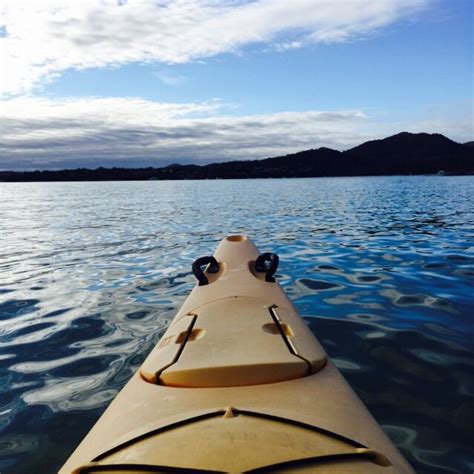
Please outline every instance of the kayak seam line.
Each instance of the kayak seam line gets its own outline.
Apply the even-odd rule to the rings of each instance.
[[[164,426],[150,431],[137,436],[116,446],[109,449],[93,458],[91,462],[96,462],[110,455],[135,443],[147,438],[161,433],[169,430],[174,429],[187,424],[191,422],[195,422],[203,420],[225,414],[225,410],[220,410],[214,411],[193,417],[178,421],[169,425]]]
[[[176,363],[179,359],[186,345],[191,334],[197,319],[197,315],[192,313],[193,319],[188,327],[186,337],[181,345],[172,361],[164,367],[159,370],[155,375],[156,379],[156,385],[162,385],[166,386],[166,384],[160,384],[160,376],[163,372]]]
[[[112,448],[111,448],[92,459],[92,462],[96,462],[116,452],[144,439],[181,426],[226,414],[226,410],[221,409],[176,422],[139,435]],[[262,418],[280,422],[285,424],[289,424],[320,433],[346,443],[356,448],[366,448],[368,447],[356,441],[339,434],[323,428],[305,423],[300,421],[269,414],[234,408],[233,411],[236,415],[246,415],[251,417]]]
[[[302,360],[306,363],[308,367],[307,371],[307,375],[311,375],[313,368],[311,363],[305,358],[299,354],[294,346],[290,341],[284,332],[281,326],[282,322],[277,313],[276,310],[278,306],[274,304],[268,308],[271,316],[277,327],[281,336],[283,339],[287,347],[291,354]]]
[[[120,469],[125,469],[128,471],[135,471],[138,469],[150,472],[163,472],[164,468],[168,472],[182,472],[199,474],[197,473],[205,473],[224,474],[226,471],[219,471],[203,469],[182,467],[163,465],[135,464],[125,463],[121,463],[119,464],[113,464],[90,466],[86,466],[83,470],[80,467],[79,474],[85,474],[98,471],[105,472]]]
[[[246,471],[244,473],[255,473],[274,472],[274,468],[285,468],[301,466],[307,464],[313,464],[334,463],[343,462],[349,460],[360,460],[364,459],[372,463],[379,465],[376,461],[376,457],[377,453],[373,452],[368,452],[364,453],[346,453],[326,455],[306,458],[302,458],[264,466]],[[380,466],[382,467],[390,467],[388,466]]]
[[[239,414],[267,419],[280,422],[286,424],[290,424],[306,429],[311,430],[346,443],[356,448],[362,448],[366,449],[368,447],[352,439],[324,428],[296,420],[266,413],[250,411],[251,410],[242,410],[234,407],[233,411],[235,414]]]
[[[263,297],[245,293],[246,294],[228,294],[230,295],[220,297],[211,301],[202,302],[196,306],[193,306],[192,308],[181,313],[181,310],[178,314],[182,315],[176,320],[171,320],[170,325],[174,324],[187,315],[192,314],[201,310],[204,306],[228,299],[243,298],[262,300],[265,302],[267,308],[271,308],[272,306],[284,308],[285,306],[278,306],[274,304],[271,304],[272,299]],[[286,306],[290,310],[290,305]]]

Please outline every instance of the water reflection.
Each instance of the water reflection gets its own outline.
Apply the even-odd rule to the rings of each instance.
[[[282,256],[278,278],[344,375],[418,472],[470,472],[473,462],[470,443],[474,424],[472,352],[472,287],[474,274],[473,225],[474,178],[397,177],[389,178],[361,178],[195,182],[69,183],[0,184],[0,472],[54,472],[143,360],[195,283],[189,268],[195,257],[211,252],[220,238],[232,233],[250,234],[262,250],[274,250]]]

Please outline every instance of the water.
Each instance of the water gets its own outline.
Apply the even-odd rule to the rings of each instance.
[[[380,423],[418,472],[452,473],[473,471],[474,381],[472,352],[474,305],[472,294],[474,275],[474,177],[381,177],[282,180],[71,183],[0,183],[0,473],[55,472],[143,360],[195,283],[189,267],[196,257],[211,253],[220,239],[233,232],[251,235],[260,249],[277,251],[281,258],[278,279],[335,362]]]

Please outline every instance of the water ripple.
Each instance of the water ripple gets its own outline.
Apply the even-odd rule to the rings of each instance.
[[[473,329],[474,225],[474,179],[470,177],[395,177],[391,178],[363,178],[180,182],[82,183],[0,183],[0,472],[5,473],[55,472],[144,359],[195,283],[189,268],[195,257],[210,253],[220,238],[233,232],[251,235],[262,250],[279,252],[282,261],[277,277],[343,374],[418,472],[470,472],[474,463],[470,445],[474,423]]]

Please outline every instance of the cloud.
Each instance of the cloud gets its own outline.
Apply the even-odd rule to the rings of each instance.
[[[271,45],[280,50],[302,47],[309,44],[347,41],[378,30],[403,18],[410,18],[426,5],[429,0],[379,0],[375,1],[357,0],[255,0],[251,1],[233,0],[157,0],[101,1],[65,2],[61,0],[43,0],[39,2],[28,2],[20,0],[3,0],[0,11],[0,54],[1,58],[0,93],[5,94],[20,94],[29,91],[35,86],[52,80],[64,70],[118,66],[129,63],[158,62],[168,64],[182,63],[207,58],[219,54],[236,52],[251,44]]]
[[[166,104],[135,98],[93,98],[56,100],[23,97],[0,101],[2,113],[0,120],[3,137],[0,147],[0,169],[58,168],[84,166],[160,166],[175,162],[205,162],[234,159],[260,158],[321,145],[339,147],[360,139],[360,134],[353,138],[352,130],[356,124],[365,122],[365,115],[360,111],[343,111],[331,112],[317,111],[276,113],[267,115],[233,116],[224,114],[226,107],[218,101],[182,104]]]
[[[416,132],[430,131],[439,133],[446,134],[451,138],[461,143],[474,140],[474,99],[460,101],[452,101],[442,104],[436,104],[425,107],[412,119],[408,125],[411,131]]]
[[[471,115],[453,116],[444,121],[440,118],[433,122],[421,116],[415,121],[385,123],[367,115],[362,110],[285,112],[271,114],[239,116],[230,115],[227,106],[216,100],[204,103],[166,104],[135,98],[91,98],[55,100],[30,97],[23,97],[0,101],[0,126],[3,136],[0,146],[0,170],[47,169],[108,166],[140,167],[145,166],[163,166],[174,162],[187,163],[204,163],[227,160],[264,158],[324,146],[340,149],[346,149],[370,139],[381,138],[403,130],[414,131],[440,132],[460,141],[472,140]]]
[[[179,75],[167,72],[159,71],[158,71],[153,74],[165,85],[175,87],[183,85],[188,79],[187,77],[183,75]]]

